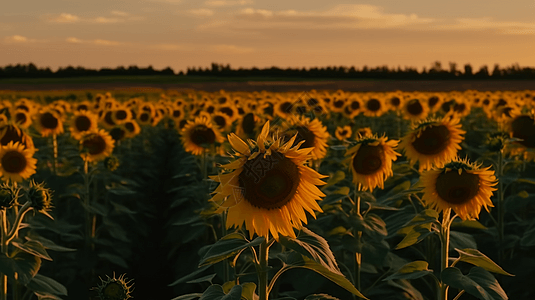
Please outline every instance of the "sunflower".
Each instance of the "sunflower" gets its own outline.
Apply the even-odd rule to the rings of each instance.
[[[297,135],[293,146],[302,141],[305,141],[302,145],[303,148],[307,148],[312,147],[313,149],[311,152],[312,159],[316,160],[324,158],[327,152],[327,142],[330,136],[325,126],[317,119],[312,120],[301,115],[299,118],[293,118],[289,119],[289,123],[284,127],[284,137],[286,141],[292,139],[292,136]]]
[[[115,143],[110,134],[103,129],[98,131],[96,130],[85,134],[80,141],[81,152],[81,157],[85,160],[89,162],[96,162],[102,160],[110,155],[114,149]]]
[[[11,181],[20,182],[25,179],[36,173],[36,166],[37,160],[33,158],[34,150],[26,149],[22,144],[10,142],[5,146],[0,146],[0,173],[6,181]]]
[[[123,126],[126,131],[125,137],[128,138],[132,138],[140,133],[141,129],[137,122],[134,120],[129,120],[123,124]]]
[[[458,118],[445,118],[441,120],[429,119],[422,121],[418,124],[406,135],[402,139],[399,146],[404,152],[405,156],[409,159],[411,165],[413,165],[419,160],[419,171],[431,169],[433,165],[440,167],[445,163],[457,156],[457,151],[461,149],[460,143],[464,138],[462,135],[466,132],[461,129],[461,125]]]
[[[258,115],[252,112],[248,112],[242,116],[237,125],[236,133],[240,138],[245,139],[253,138],[258,135],[258,130],[259,132],[262,119]]]
[[[360,127],[362,128],[358,128],[356,132],[356,138],[358,139],[362,137],[369,137],[373,135],[372,131],[370,127]]]
[[[187,123],[181,131],[181,137],[185,150],[195,155],[200,155],[206,150],[213,146],[217,143],[223,143],[224,139],[218,130],[214,128],[213,124],[210,121],[210,119],[203,115],[194,119],[194,121],[188,121]]]
[[[388,108],[387,107],[384,102],[382,97],[380,97],[380,95],[376,93],[370,93],[369,95],[364,97],[363,104],[363,112],[365,116],[372,117],[378,117],[385,113]]]
[[[352,134],[352,130],[350,126],[346,125],[347,126],[340,127],[340,126],[336,128],[335,135],[338,140],[343,140],[348,139],[350,138]]]
[[[69,129],[73,138],[80,140],[85,133],[87,132],[96,130],[98,125],[98,116],[89,111],[85,110],[77,110],[74,114],[69,123]]]
[[[22,144],[25,148],[30,150],[34,150],[34,145],[33,140],[31,136],[17,126],[12,124],[8,124],[0,127],[0,145],[6,146],[10,142],[14,142],[14,143],[18,142]]]
[[[477,219],[483,205],[488,212],[488,207],[494,207],[490,198],[497,188],[493,188],[497,183],[494,171],[489,170],[490,167],[482,168],[478,165],[471,163],[467,160],[461,160],[457,158],[440,168],[435,168],[422,173],[420,180],[424,194],[422,200],[430,207],[438,212],[451,208],[462,220]]]
[[[132,114],[130,108],[129,110],[126,106],[120,105],[114,109],[112,114],[111,117],[114,123],[119,125],[124,123],[128,121],[132,118]]]
[[[31,115],[28,111],[18,108],[20,109],[16,109],[12,116],[13,120],[13,122],[19,126],[21,128],[27,129],[32,123],[32,120]]]
[[[344,162],[348,164],[353,174],[353,182],[357,185],[359,189],[364,191],[368,190],[372,191],[376,187],[384,188],[384,181],[389,177],[393,175],[392,166],[392,161],[396,160],[400,154],[393,150],[398,145],[398,140],[389,140],[388,142],[386,137],[378,137],[374,135],[359,138],[356,145],[348,150],[345,155],[348,157]]]
[[[269,137],[269,120],[263,127],[261,132],[256,141],[252,140],[247,144],[236,135],[232,133],[228,135],[229,142],[236,152],[237,160],[221,167],[235,171],[210,178],[221,183],[216,189],[211,200],[220,205],[219,212],[228,210],[226,227],[243,227],[244,222],[251,239],[255,233],[260,236],[269,237],[270,232],[274,238],[278,240],[279,234],[295,238],[294,228],[300,229],[307,221],[306,210],[315,218],[315,211],[322,211],[316,201],[325,196],[316,186],[326,184],[320,179],[327,177],[304,165],[308,159],[311,148],[300,148],[302,142],[293,147],[296,135],[284,144],[281,138]]]
[[[428,106],[424,103],[419,99],[419,98],[415,97],[405,101],[402,109],[403,111],[403,116],[404,118],[409,120],[414,121],[420,120],[425,118],[428,116],[429,110]]]
[[[36,130],[40,133],[42,137],[46,137],[50,135],[55,135],[63,133],[64,129],[63,128],[63,124],[61,116],[54,109],[46,108],[35,116],[35,121],[33,124]]]

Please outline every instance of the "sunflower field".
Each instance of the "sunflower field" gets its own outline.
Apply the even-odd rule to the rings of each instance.
[[[24,96],[14,93],[0,93],[0,300],[91,299],[113,300],[138,299],[200,300],[439,299],[535,299],[535,253],[535,91],[371,92],[320,91],[292,92],[191,92],[139,93],[84,92],[67,98],[36,93]]]

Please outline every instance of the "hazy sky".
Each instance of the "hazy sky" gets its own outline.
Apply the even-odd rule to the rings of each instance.
[[[421,0],[315,1],[293,0],[162,0],[19,0],[0,2],[0,67],[10,64],[34,62],[38,67],[82,66],[94,68],[136,65],[145,67],[151,65],[158,70],[168,66],[178,71],[193,66],[207,67],[213,62],[229,64],[233,67],[304,67],[337,65],[360,67],[386,65],[390,67],[408,66],[429,68],[434,61],[441,61],[444,68],[448,68],[449,62],[456,62],[460,68],[468,62],[476,69],[485,64],[491,68],[496,63],[506,67],[516,62],[522,66],[535,66],[535,0],[451,0],[447,1]]]

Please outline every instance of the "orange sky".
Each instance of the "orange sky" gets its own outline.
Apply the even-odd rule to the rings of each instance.
[[[56,68],[69,65],[97,68],[135,65],[152,67],[159,69],[169,66],[178,71],[193,66],[209,67],[212,62],[229,64],[233,67],[307,67],[337,65],[360,67],[386,65],[393,67],[401,66],[428,67],[438,59],[446,69],[449,62],[456,62],[460,69],[468,62],[476,69],[483,65],[491,67],[496,63],[506,67],[516,62],[522,66],[535,66],[535,0],[496,1],[464,0],[438,1],[418,0],[403,1],[385,0],[363,1],[243,0],[102,0],[87,1],[70,0],[19,0],[0,3],[0,67],[10,64],[34,62],[37,66]]]

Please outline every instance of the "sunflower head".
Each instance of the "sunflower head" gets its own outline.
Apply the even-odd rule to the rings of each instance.
[[[435,168],[422,173],[420,180],[423,189],[424,195],[422,199],[427,205],[439,212],[443,211],[449,208],[453,209],[458,216],[463,220],[474,219],[478,218],[482,205],[488,212],[488,207],[494,207],[490,198],[496,189],[492,187],[497,184],[494,172],[488,169],[491,167],[483,168],[466,160],[456,158],[440,168]]]
[[[120,163],[119,159],[115,156],[111,155],[111,156],[105,158],[104,161],[105,168],[113,172],[114,171],[119,167]]]
[[[5,180],[20,182],[24,179],[28,178],[35,173],[37,160],[33,158],[34,150],[27,149],[21,144],[11,142],[5,146],[0,146],[0,172]]]
[[[416,124],[410,132],[406,136],[402,138],[400,145],[412,165],[419,161],[420,171],[431,168],[434,165],[440,166],[457,156],[457,151],[461,148],[459,144],[465,138],[461,135],[465,133],[461,128],[458,118],[452,118],[446,117],[441,120],[435,119],[427,119]]]
[[[41,212],[45,212],[51,208],[52,208],[52,198],[50,189],[46,188],[44,182],[37,184],[32,180],[27,191],[26,195],[31,204],[34,210]]]
[[[112,153],[115,143],[112,137],[105,130],[101,129],[100,131],[93,131],[85,134],[80,141],[81,155],[82,158],[90,162],[98,161],[102,160],[107,157]]]
[[[510,138],[508,133],[502,132],[495,132],[488,135],[486,140],[485,145],[488,150],[492,152],[499,152],[504,150],[509,142]]]
[[[356,145],[348,150],[346,154],[347,159],[345,160],[353,174],[353,181],[360,189],[365,191],[368,190],[372,191],[376,187],[384,188],[384,181],[389,177],[393,175],[392,166],[392,161],[396,160],[400,154],[394,151],[399,141],[393,140],[387,141],[386,137],[378,137],[374,135],[361,137],[356,141]]]
[[[347,125],[342,127],[340,126],[336,128],[335,135],[338,140],[344,140],[350,138],[352,134],[352,130],[350,126]]]
[[[92,289],[97,290],[98,296],[101,300],[126,300],[133,297],[129,294],[134,290],[131,290],[133,284],[129,285],[133,280],[128,281],[125,277],[126,273],[117,278],[106,275],[107,279],[105,280],[100,279],[101,283],[96,287]]]
[[[209,118],[204,115],[196,118],[192,121],[188,121],[187,123],[181,131],[182,136],[181,137],[185,150],[195,155],[200,155],[206,150],[210,149],[214,146],[223,142],[224,140],[219,131],[213,125]]]
[[[229,142],[234,149],[236,160],[222,167],[233,172],[210,177],[219,183],[211,200],[220,206],[220,211],[228,209],[227,227],[242,227],[244,223],[252,239],[255,233],[261,236],[267,237],[271,234],[276,240],[281,235],[296,237],[293,228],[300,228],[302,224],[307,222],[305,210],[315,217],[314,211],[322,211],[316,201],[325,195],[315,186],[325,184],[321,179],[325,177],[305,165],[313,148],[300,148],[304,141],[294,145],[297,135],[293,136],[289,141],[284,142],[282,137],[269,136],[269,120],[263,127],[256,141],[251,139],[248,144],[232,132],[228,137]]]

